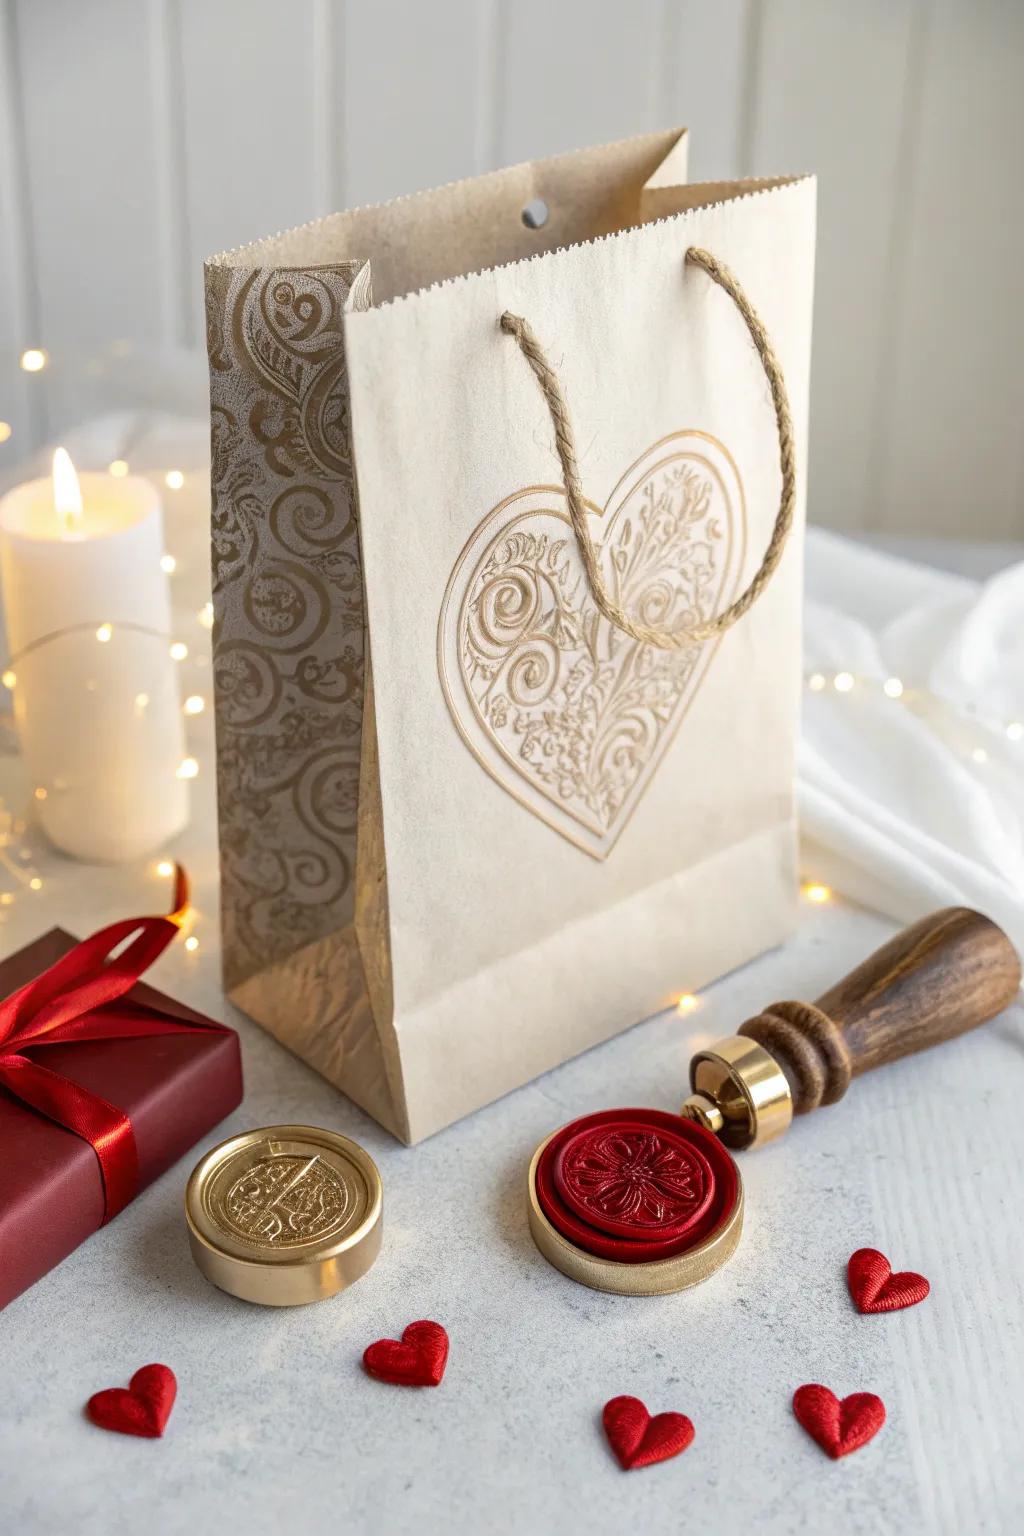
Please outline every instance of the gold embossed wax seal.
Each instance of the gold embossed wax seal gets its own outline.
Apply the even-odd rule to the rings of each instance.
[[[303,1125],[282,1125],[251,1131],[225,1141],[204,1156],[191,1175],[184,1200],[192,1254],[199,1267],[214,1284],[243,1299],[267,1305],[296,1305],[332,1296],[365,1274],[377,1257],[381,1243],[383,1190],[376,1164],[358,1144],[337,1133]]]

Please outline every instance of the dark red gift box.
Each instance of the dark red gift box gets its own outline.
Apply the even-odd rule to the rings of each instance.
[[[0,963],[0,1309],[57,1264],[132,1198],[164,1172],[242,1100],[242,1078],[237,1034],[134,979],[177,932],[176,918],[139,919],[135,929],[149,928],[111,963],[93,965],[91,976],[61,982],[60,992],[77,994],[77,1006],[64,1006],[64,996],[48,999],[48,1013],[36,1005],[38,1038],[12,1042],[2,1027],[3,1001],[50,970],[63,956],[88,950],[57,928]],[[105,1119],[98,1132],[88,1116],[97,1107]],[[105,1002],[97,996],[97,985],[112,996]],[[59,1104],[56,1110],[45,1102],[47,1093]],[[59,1106],[71,1099],[71,1113]],[[130,932],[132,923],[114,926]]]

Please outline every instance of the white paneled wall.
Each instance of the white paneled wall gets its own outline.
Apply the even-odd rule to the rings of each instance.
[[[353,203],[374,200],[516,161],[676,122],[690,125],[696,179],[815,169],[821,181],[810,497],[813,518],[834,527],[1024,538],[1024,311],[1019,299],[1024,238],[1024,3],[1020,0],[0,0],[0,415],[14,430],[0,450],[0,471],[72,414],[60,378],[77,377],[74,414],[89,408],[88,371],[114,344],[152,357],[202,345],[201,260],[210,252]],[[30,378],[16,364],[24,347],[46,346],[53,366]]]

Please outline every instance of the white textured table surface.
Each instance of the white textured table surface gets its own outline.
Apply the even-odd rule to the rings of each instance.
[[[274,1121],[310,1121],[356,1136],[380,1163],[385,1185],[385,1245],[375,1269],[347,1294],[309,1308],[264,1311],[214,1291],[192,1265],[181,1213],[188,1158],[0,1316],[0,1525],[9,1532],[155,1533],[337,1528],[355,1532],[677,1532],[684,1523],[718,1532],[1019,1532],[1024,1521],[1021,1425],[1024,1421],[1024,1301],[1021,1282],[1024,1020],[1018,1007],[979,1033],[855,1083],[845,1102],[797,1124],[783,1143],[744,1157],[747,1227],[734,1260],[705,1286],[670,1299],[623,1299],[588,1292],[549,1268],[532,1247],[523,1206],[525,1168],[535,1144],[559,1122],[611,1103],[676,1104],[696,1037],[725,1032],[778,995],[813,995],[888,934],[887,923],[839,904],[807,911],[799,937],[705,993],[698,1013],[650,1021],[415,1149],[403,1149],[256,1027],[239,1018],[246,1073],[245,1104],[204,1145],[234,1130]],[[153,907],[157,882],[143,871],[102,873],[66,865],[45,904],[20,903],[5,932],[5,949],[56,921],[82,933],[110,916]],[[602,1403],[621,1392],[688,1413],[697,1428],[693,1447],[674,1462],[624,1475],[612,1460],[599,1428]],[[889,1421],[868,1449],[832,1464],[798,1428],[788,1408],[794,1387],[809,1380],[882,1395]],[[81,1414],[87,1397],[157,1359],[178,1373],[179,1399],[163,1440],[137,1440],[98,1431]],[[369,1381],[359,1366],[363,1346],[425,1315],[445,1322],[452,1339],[449,1369],[440,1390],[410,1391]],[[212,862],[198,823],[180,849],[197,880],[204,939],[198,953],[170,952],[152,972],[158,985],[222,1017],[210,911]],[[843,1283],[846,1257],[866,1244],[931,1277],[932,1297],[904,1314],[860,1317]]]
[[[978,1033],[856,1083],[844,1103],[800,1122],[781,1144],[742,1158],[748,1210],[740,1251],[710,1283],[675,1298],[633,1300],[591,1293],[551,1270],[533,1248],[525,1220],[525,1171],[536,1142],[565,1119],[611,1104],[677,1105],[695,1041],[727,1032],[777,996],[814,996],[892,931],[880,918],[839,904],[807,909],[797,938],[706,992],[696,1013],[650,1021],[415,1149],[403,1149],[261,1031],[238,1016],[247,1082],[244,1105],[194,1153],[236,1130],[271,1122],[310,1121],[356,1136],[380,1163],[385,1185],[385,1242],[377,1266],[347,1294],[309,1308],[280,1311],[250,1307],[212,1289],[191,1263],[181,1209],[189,1157],[0,1316],[0,1531],[168,1535],[334,1528],[357,1533],[660,1532],[1017,1533],[1024,1528],[1024,1247],[1020,1230],[1024,1188],[1024,1012],[1018,1007]],[[3,954],[57,923],[82,934],[115,917],[159,908],[168,890],[149,864],[112,871],[72,864],[28,841],[43,887],[0,911]],[[218,977],[212,789],[205,715],[192,744],[202,764],[192,827],[175,848],[195,881],[197,952],[177,946],[150,973],[154,983],[218,1017],[226,1017]],[[867,1449],[834,1464],[801,1432],[789,1412],[793,1388],[809,1381],[882,1395],[888,1423]],[[612,1459],[599,1428],[603,1402],[623,1392],[692,1417],[697,1439],[682,1458],[625,1475]],[[87,1397],[157,1359],[178,1374],[179,1398],[163,1440],[141,1441],[96,1430],[81,1413]],[[422,1316],[442,1320],[452,1336],[451,1362],[440,1390],[414,1392],[369,1381],[359,1365],[364,1345]],[[848,1254],[866,1244],[932,1279],[931,1298],[906,1313],[861,1318],[851,1307],[843,1275]],[[28,796],[15,759],[0,761],[0,800],[17,809]]]

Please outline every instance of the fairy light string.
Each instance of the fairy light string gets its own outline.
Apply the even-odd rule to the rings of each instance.
[[[928,712],[943,717],[960,728],[969,722],[970,727],[984,729],[1013,743],[1024,742],[1024,719],[979,715],[970,706],[960,710],[946,698],[929,690],[906,684],[897,676],[892,675],[882,679],[845,670],[829,673],[816,669],[805,674],[805,683],[809,692],[816,694],[834,693],[843,696],[854,694],[877,694],[918,714]],[[988,761],[989,753],[985,743],[974,739],[967,748],[967,754],[974,762],[982,764]]]

